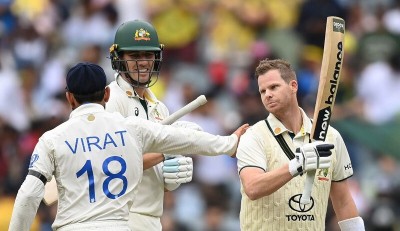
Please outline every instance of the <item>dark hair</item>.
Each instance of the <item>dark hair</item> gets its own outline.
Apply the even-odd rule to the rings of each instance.
[[[98,91],[94,93],[87,95],[80,95],[72,93],[73,94],[75,99],[79,104],[88,103],[96,102],[100,102],[104,99],[105,89]]]
[[[292,80],[297,80],[297,78],[295,72],[291,66],[290,63],[284,60],[280,59],[276,59],[270,60],[266,59],[261,61],[260,62],[255,71],[255,77],[257,80],[259,76],[264,74],[272,70],[278,70],[280,73],[282,79],[287,83],[288,83]]]

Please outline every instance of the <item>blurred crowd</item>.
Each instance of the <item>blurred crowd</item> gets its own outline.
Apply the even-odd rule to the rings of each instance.
[[[80,61],[96,63],[103,66],[111,82],[113,75],[108,53],[116,29],[122,22],[135,19],[149,20],[157,29],[161,44],[165,44],[161,75],[153,89],[159,99],[165,103],[172,113],[203,93],[209,102],[182,119],[198,123],[205,131],[215,134],[228,134],[242,123],[252,124],[266,118],[267,114],[261,103],[253,73],[260,60],[266,58],[282,58],[291,62],[295,68],[299,82],[299,99],[302,107],[312,115],[316,96],[324,42],[326,17],[333,15],[346,19],[345,59],[332,123],[357,120],[375,127],[398,125],[400,112],[400,0],[392,0],[189,0],[0,0],[0,212],[0,230],[7,230],[16,194],[27,173],[30,156],[38,139],[43,133],[68,119],[70,109],[65,100],[65,75],[68,68]],[[239,231],[238,217],[240,206],[240,185],[235,158],[222,157],[194,157],[194,180],[173,192],[166,193],[163,221],[164,231]],[[385,152],[383,148],[372,149],[366,144],[344,135],[352,160],[355,174],[351,179],[351,189],[359,210],[365,221],[367,230],[400,230],[400,172],[398,154]],[[56,206],[47,207],[42,203],[32,230],[50,231],[56,211]],[[327,230],[338,230],[334,214],[330,208],[327,217]]]

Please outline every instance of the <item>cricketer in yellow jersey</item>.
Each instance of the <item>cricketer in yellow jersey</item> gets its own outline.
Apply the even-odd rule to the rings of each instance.
[[[256,70],[256,76],[263,105],[270,114],[266,120],[260,121],[250,128],[242,137],[239,144],[237,154],[242,197],[240,219],[241,231],[271,230],[325,230],[325,220],[329,198],[331,199],[341,230],[345,231],[364,230],[364,223],[358,212],[348,187],[346,179],[353,175],[350,158],[343,140],[338,131],[331,127],[328,130],[326,141],[310,142],[311,121],[303,110],[299,107],[296,94],[298,89],[297,79],[294,71],[285,60],[262,60]],[[300,204],[305,178],[304,173],[311,170],[318,170],[314,185],[311,203],[307,205]]]
[[[128,224],[129,212],[137,193],[137,187],[143,175],[143,153],[151,152],[186,153],[209,155],[227,154],[234,156],[239,138],[245,131],[248,125],[242,126],[230,136],[216,136],[200,131],[157,124],[144,119],[133,117],[126,118],[118,113],[105,112],[104,107],[110,96],[110,89],[106,84],[106,77],[102,68],[98,65],[87,63],[79,63],[68,71],[66,80],[67,84],[66,97],[72,109],[69,120],[42,135],[36,145],[32,155],[28,174],[18,192],[15,202],[9,230],[14,231],[25,231],[29,230],[43,196],[45,184],[54,176],[56,180],[59,193],[57,215],[52,226],[53,230],[131,230]]]

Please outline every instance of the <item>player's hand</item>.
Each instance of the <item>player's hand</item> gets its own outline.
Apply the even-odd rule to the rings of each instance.
[[[180,184],[189,182],[192,180],[193,172],[193,163],[192,158],[183,156],[176,156],[175,158],[169,159],[164,161],[163,164],[162,170],[165,184],[165,188],[170,191],[174,190],[180,186]]]
[[[236,144],[239,144],[240,138],[246,131],[250,126],[248,125],[250,124],[246,124],[242,125],[232,133],[235,134],[237,137],[238,135],[238,143]],[[236,152],[232,155],[230,156],[233,158],[237,157],[236,156]]]
[[[295,154],[295,158],[289,162],[289,171],[292,176],[302,175],[304,173],[311,170],[321,169],[325,169],[331,167],[331,156],[332,152],[331,151],[335,145],[320,141],[316,141],[311,143],[308,143],[297,149]]]
[[[233,132],[233,134],[237,135],[239,139],[240,139],[240,138],[246,131],[249,127],[249,124],[244,124],[242,125]]]

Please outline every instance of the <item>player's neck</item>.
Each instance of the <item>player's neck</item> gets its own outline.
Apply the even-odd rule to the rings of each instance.
[[[143,88],[137,87],[135,88],[134,89],[134,90],[139,97],[143,99],[144,97],[145,89],[147,88]]]
[[[284,115],[280,116],[280,118],[279,118],[282,123],[287,129],[291,131],[295,134],[297,134],[300,130],[302,126],[303,121],[302,116],[302,114],[299,107],[297,106],[285,111]]]

